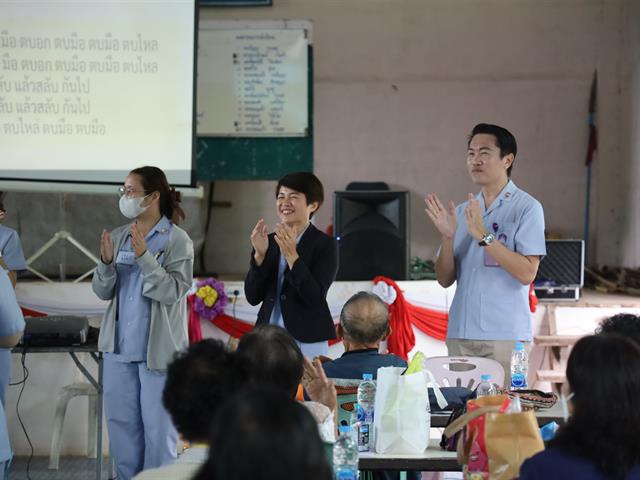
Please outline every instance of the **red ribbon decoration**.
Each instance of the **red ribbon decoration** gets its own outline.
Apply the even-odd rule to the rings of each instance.
[[[188,311],[188,336],[190,344],[197,343],[203,339],[201,327],[200,315],[196,312],[195,305],[195,294],[187,295]]]
[[[413,326],[428,335],[439,340],[444,340],[446,336],[448,320],[448,313],[429,309],[413,305],[407,302],[402,291],[395,281],[383,276],[379,276],[374,279],[374,284],[382,281],[396,290],[396,300],[389,308],[392,333],[387,342],[389,352],[406,359],[410,350],[415,346],[415,337],[412,327]],[[235,338],[240,338],[253,329],[254,323],[239,320],[222,313],[212,319],[211,323],[224,332]],[[194,309],[192,295],[188,297],[189,303],[189,327],[190,344],[202,338],[199,322],[200,318]],[[329,346],[338,343],[339,339],[329,340]],[[192,322],[194,325],[192,337]]]
[[[406,360],[408,359],[408,354],[415,345],[415,337],[412,325],[428,335],[439,340],[445,340],[448,322],[448,314],[416,306],[406,301],[403,293],[395,281],[383,276],[378,276],[372,281],[376,284],[381,281],[392,287],[396,293],[396,299],[389,307],[392,333],[387,340],[387,344],[389,352],[397,355]]]
[[[539,301],[535,292],[534,285],[533,283],[530,284],[529,293],[529,306],[531,314],[536,312]]]

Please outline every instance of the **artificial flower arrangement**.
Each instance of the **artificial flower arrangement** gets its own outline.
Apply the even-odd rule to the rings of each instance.
[[[207,278],[196,283],[194,303],[195,310],[201,317],[210,321],[219,314],[224,312],[224,308],[228,302],[228,297],[224,290],[224,283],[213,278]]]

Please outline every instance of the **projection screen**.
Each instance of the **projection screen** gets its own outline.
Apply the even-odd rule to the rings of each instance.
[[[0,181],[52,182],[69,182],[79,184],[120,184],[130,169],[144,165],[156,165],[166,172],[170,183],[180,186],[195,185],[194,162],[195,134],[194,126],[196,14],[195,0],[92,0],[64,1],[60,0],[16,1],[0,0]]]

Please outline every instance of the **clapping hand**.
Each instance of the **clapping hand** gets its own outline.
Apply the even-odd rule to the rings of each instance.
[[[146,240],[140,231],[138,227],[137,223],[133,223],[130,229],[132,246],[134,250],[136,257],[140,257],[146,252],[147,248]]]
[[[254,258],[257,264],[261,265],[266,255],[268,248],[268,227],[264,220],[265,219],[260,219],[257,223],[252,232],[250,238],[252,246],[255,251]]]
[[[275,240],[280,248],[281,253],[285,258],[291,270],[295,262],[299,257],[297,251],[297,246],[296,242],[297,238],[297,233],[296,228],[290,227],[283,223],[276,225],[275,234]]]
[[[457,227],[457,221],[454,202],[450,201],[447,210],[443,205],[436,195],[432,193],[427,195],[425,199],[426,206],[425,211],[434,225],[443,237],[450,240],[454,237]]]
[[[472,193],[468,193],[468,204],[465,210],[465,215],[469,234],[477,240],[480,241],[486,233],[486,229],[483,220],[483,216],[479,202]]]
[[[114,250],[113,243],[110,233],[106,230],[103,230],[100,241],[100,247],[101,259],[104,264],[108,264],[112,263]]]

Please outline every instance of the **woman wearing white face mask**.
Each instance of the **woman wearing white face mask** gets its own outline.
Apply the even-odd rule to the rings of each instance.
[[[177,434],[161,401],[167,366],[174,353],[188,346],[186,295],[192,284],[193,260],[193,244],[186,232],[176,225],[185,216],[179,205],[181,195],[168,185],[165,174],[157,167],[142,167],[131,171],[120,190],[121,196],[119,206],[122,214],[135,222],[117,228],[111,232],[103,231],[100,245],[101,259],[93,278],[93,290],[99,298],[110,301],[102,322],[98,347],[104,354],[104,400],[111,447],[117,467],[118,479],[128,480],[144,469],[159,467],[175,460]]]

